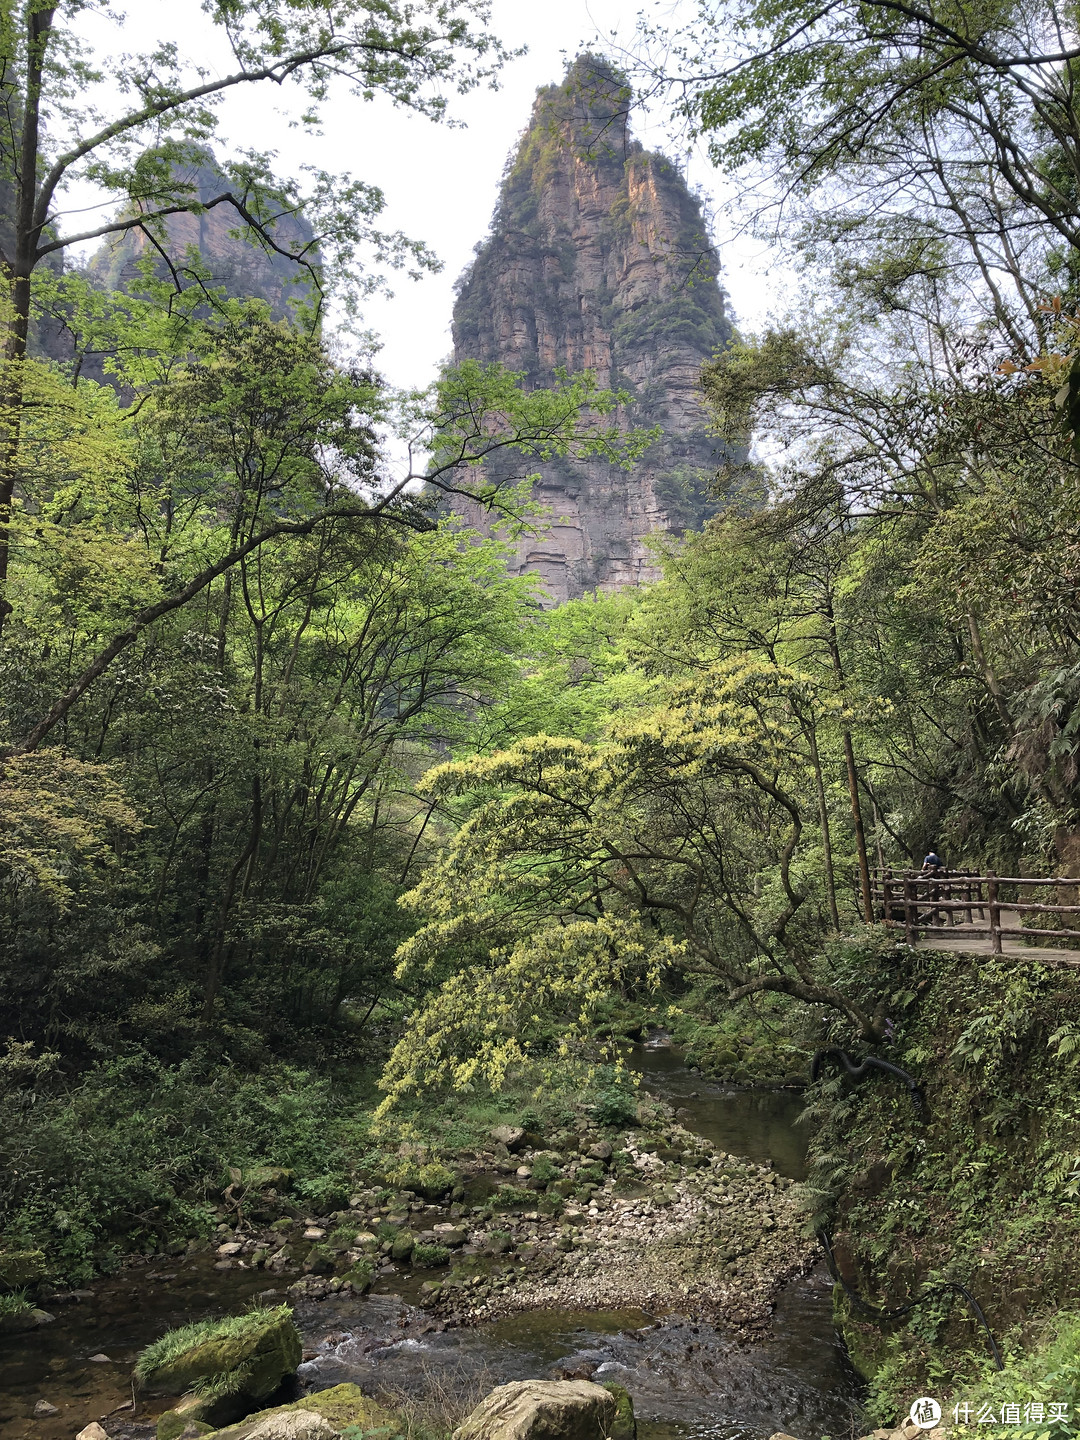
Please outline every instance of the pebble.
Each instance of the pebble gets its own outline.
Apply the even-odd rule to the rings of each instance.
[[[101,1352],[88,1357],[89,1361],[93,1363],[112,1363],[111,1358],[107,1355]]]

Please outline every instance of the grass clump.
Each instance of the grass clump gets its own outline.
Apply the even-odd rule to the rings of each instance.
[[[201,1400],[211,1404],[242,1391],[248,1379],[250,1372],[249,1367],[239,1367],[235,1369],[200,1378],[191,1385],[191,1393]]]
[[[0,1318],[22,1315],[34,1308],[25,1291],[19,1290],[0,1295]]]
[[[450,1259],[450,1250],[445,1246],[437,1244],[419,1243],[414,1246],[412,1253],[412,1265],[417,1268],[436,1268],[448,1264]]]
[[[292,1316],[292,1309],[286,1305],[274,1307],[258,1307],[238,1316],[226,1317],[222,1319],[197,1321],[169,1331],[145,1348],[138,1358],[134,1371],[136,1381],[141,1384],[151,1380],[156,1372],[175,1362],[187,1352],[202,1344],[217,1341],[245,1338],[274,1323]],[[210,1380],[220,1377],[206,1377]]]

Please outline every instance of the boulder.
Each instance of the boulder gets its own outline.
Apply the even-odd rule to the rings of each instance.
[[[215,1427],[207,1418],[215,1410],[214,1419],[231,1420],[244,1413],[243,1402],[237,1402],[231,1410],[226,1402],[223,1414],[220,1401],[198,1394],[189,1394],[182,1397],[173,1408],[164,1412],[156,1422],[156,1440],[179,1440],[183,1437],[210,1433]]]
[[[613,1434],[620,1406],[615,1396],[602,1386],[585,1380],[557,1381],[532,1380],[511,1383],[497,1388],[483,1400],[454,1433],[453,1440],[605,1440]]]
[[[334,1252],[328,1247],[317,1243],[307,1253],[303,1263],[303,1270],[305,1274],[328,1275],[333,1273],[335,1262]]]
[[[104,1429],[97,1421],[92,1422],[77,1434],[74,1440],[108,1440],[107,1432]]]
[[[507,1125],[501,1125],[493,1128],[490,1132],[491,1138],[500,1144],[505,1145],[508,1151],[513,1152],[521,1148],[525,1142],[526,1134],[524,1128]]]
[[[370,1289],[374,1278],[374,1267],[370,1261],[362,1261],[351,1268],[343,1278],[352,1288],[354,1293],[362,1295]]]
[[[26,1306],[0,1315],[0,1333],[28,1331],[55,1320],[55,1316],[44,1310],[26,1304]]]
[[[168,1333],[144,1350],[135,1365],[135,1380],[145,1389],[177,1395],[213,1379],[216,1388],[227,1387],[226,1377],[242,1372],[242,1393],[254,1401],[270,1395],[286,1376],[295,1372],[303,1355],[300,1337],[287,1305],[249,1312],[220,1321],[199,1322]]]
[[[411,1255],[416,1242],[416,1237],[411,1232],[401,1231],[393,1240],[390,1253],[392,1259],[396,1261],[407,1261]]]
[[[44,1253],[37,1249],[20,1249],[0,1252],[0,1282],[11,1288],[17,1288],[40,1281],[45,1276],[46,1264]]]
[[[260,1422],[249,1432],[248,1440],[337,1440],[338,1433],[323,1416],[307,1411],[298,1410],[272,1414]]]
[[[59,1408],[46,1400],[41,1399],[36,1402],[32,1416],[36,1419],[50,1418],[60,1414]]]
[[[606,1161],[611,1159],[613,1152],[613,1148],[611,1144],[605,1141],[599,1141],[588,1146],[586,1153],[589,1158],[602,1161]]]
[[[353,1384],[341,1384],[287,1405],[250,1415],[241,1422],[216,1431],[213,1440],[249,1440],[266,1422],[297,1414],[314,1416],[328,1425],[332,1433],[339,1434],[350,1427],[366,1433],[376,1432],[388,1438],[405,1432],[396,1416],[365,1396],[359,1387]],[[258,1440],[286,1440],[284,1431],[275,1431],[273,1436],[268,1432],[261,1432]],[[300,1435],[294,1435],[291,1440],[301,1440]],[[309,1440],[319,1440],[313,1434]]]
[[[437,1236],[438,1243],[449,1248],[457,1248],[464,1245],[468,1237],[466,1231],[450,1223],[444,1223],[433,1226],[433,1233]]]

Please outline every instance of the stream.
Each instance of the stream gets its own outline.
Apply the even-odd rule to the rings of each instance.
[[[522,1313],[469,1328],[442,1330],[424,1323],[416,1283],[395,1275],[381,1276],[368,1297],[338,1296],[295,1308],[306,1351],[300,1379],[309,1391],[353,1381],[369,1392],[436,1402],[441,1393],[478,1399],[495,1385],[515,1379],[589,1377],[623,1383],[633,1396],[642,1440],[760,1440],[780,1430],[808,1439],[851,1434],[859,1409],[859,1384],[832,1324],[830,1279],[821,1265],[780,1293],[769,1340],[739,1347],[712,1326],[674,1315],[657,1318],[639,1311]],[[255,1271],[216,1272],[208,1255],[155,1258],[149,1264],[94,1283],[67,1305],[48,1302],[56,1323],[25,1334],[1,1336],[0,1440],[70,1440],[85,1424],[115,1412],[105,1427],[119,1440],[140,1430],[132,1423],[130,1369],[139,1350],[169,1327],[243,1308],[257,1296],[276,1304],[285,1298],[280,1278]],[[773,1164],[780,1173],[799,1179],[803,1173],[807,1140],[794,1124],[802,1099],[789,1090],[742,1090],[718,1085],[687,1069],[677,1051],[662,1040],[633,1046],[632,1061],[646,1088],[678,1109],[680,1122],[723,1150]],[[35,1420],[32,1408],[42,1398],[59,1408],[59,1416]]]

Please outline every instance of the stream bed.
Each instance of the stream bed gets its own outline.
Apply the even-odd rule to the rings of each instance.
[[[440,1394],[475,1397],[508,1380],[539,1377],[608,1379],[625,1385],[634,1398],[641,1440],[758,1440],[782,1429],[806,1440],[850,1434],[858,1412],[859,1384],[831,1322],[831,1281],[819,1266],[780,1293],[769,1340],[740,1347],[711,1326],[678,1315],[651,1316],[637,1310],[526,1312],[468,1328],[446,1329],[431,1324],[419,1304],[418,1285],[395,1275],[381,1276],[368,1297],[338,1296],[295,1308],[306,1351],[300,1379],[312,1391],[351,1380],[370,1392],[437,1402]],[[80,1300],[53,1308],[56,1323],[27,1334],[0,1336],[0,1440],[70,1440],[89,1420],[107,1417],[106,1428],[121,1440],[146,1413],[131,1412],[131,1367],[140,1349],[170,1326],[242,1309],[257,1296],[275,1303],[285,1299],[281,1280],[258,1271],[216,1272],[207,1255],[160,1260],[89,1285]],[[735,1089],[711,1083],[689,1069],[663,1039],[633,1047],[632,1061],[646,1088],[679,1109],[681,1122],[723,1150],[763,1162],[796,1179],[802,1176],[807,1141],[794,1124],[802,1099],[792,1091]],[[33,1407],[43,1398],[59,1409],[57,1417],[34,1420]]]

